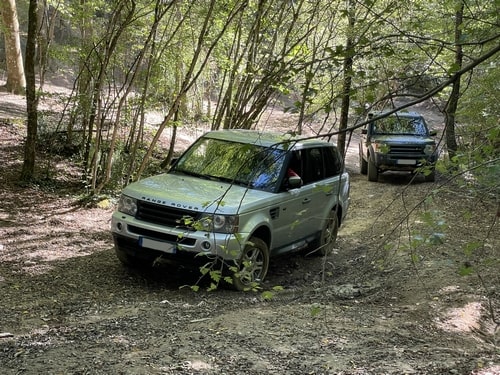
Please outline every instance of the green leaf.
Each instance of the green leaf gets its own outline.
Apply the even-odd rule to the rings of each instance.
[[[321,309],[322,308],[318,305],[316,304],[311,307],[311,311],[310,312],[312,317],[314,317],[320,313]]]
[[[209,287],[208,286],[207,291],[210,291],[208,292],[216,290],[218,286],[216,285],[218,284],[212,283],[211,283]]]
[[[466,244],[464,248],[464,254],[468,256],[471,256],[475,250],[476,250],[482,246],[482,243],[478,241],[474,241]]]
[[[222,276],[222,274],[220,270],[213,270],[211,271],[210,272],[210,276],[213,281],[217,283],[221,280]]]
[[[270,291],[265,291],[261,293],[261,296],[262,300],[267,301],[269,301],[273,299],[274,295],[274,293]]]
[[[462,276],[468,276],[472,274],[474,270],[472,266],[465,265],[460,268],[459,273]]]

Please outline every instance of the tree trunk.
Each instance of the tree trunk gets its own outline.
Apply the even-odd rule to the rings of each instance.
[[[24,160],[21,175],[21,180],[25,182],[32,180],[34,176],[38,119],[37,114],[38,98],[36,93],[35,70],[36,55],[37,19],[37,0],[30,0],[28,13],[29,17],[28,26],[28,33],[26,49],[26,79],[27,85],[26,89],[27,111],[28,118],[27,125],[27,137],[24,152]]]
[[[347,5],[348,7],[347,14],[348,18],[347,35],[345,55],[343,65],[343,77],[342,98],[339,128],[340,132],[337,139],[337,146],[340,152],[344,155],[346,146],[346,134],[343,130],[347,129],[348,125],[348,119],[350,103],[350,94],[352,83],[352,74],[354,50],[354,41],[353,39],[355,22],[354,5],[353,1],[349,0]]]
[[[2,22],[4,26],[4,33],[6,58],[7,76],[6,89],[10,92],[16,94],[23,94],[26,86],[26,81],[24,73],[22,56],[20,38],[19,25],[15,0],[0,0],[0,12],[2,16]]]
[[[460,77],[453,82],[452,90],[445,109],[445,132],[446,144],[450,160],[453,160],[456,154],[458,147],[455,132],[456,112],[460,96]],[[462,36],[462,28],[463,18],[464,2],[462,1],[459,8],[456,12],[455,17],[455,44],[456,48],[455,53],[455,60],[454,64],[457,71],[461,69],[463,64],[463,53],[462,46],[460,41]]]

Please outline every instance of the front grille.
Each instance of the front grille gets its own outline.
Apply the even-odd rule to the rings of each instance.
[[[135,217],[139,220],[156,224],[188,230],[195,230],[192,226],[192,222],[200,220],[200,212],[184,210],[142,201],[138,201],[137,213]],[[187,226],[184,219],[189,218]]]
[[[389,154],[410,154],[414,156],[423,155],[424,153],[424,147],[422,146],[408,145],[391,145],[390,147]]]

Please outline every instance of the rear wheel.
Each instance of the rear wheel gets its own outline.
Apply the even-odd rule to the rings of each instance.
[[[239,262],[239,268],[232,276],[233,284],[234,288],[240,291],[245,291],[253,289],[258,286],[264,279],[267,273],[269,265],[269,250],[267,244],[259,238],[255,237],[251,237],[246,244],[241,258]]]
[[[329,217],[325,220],[318,245],[319,245],[318,252],[319,255],[323,256],[331,254],[335,245],[337,237],[339,224],[337,213],[333,210],[329,212]]]
[[[369,181],[376,182],[378,181],[378,169],[371,157],[369,157],[367,165],[368,179]]]

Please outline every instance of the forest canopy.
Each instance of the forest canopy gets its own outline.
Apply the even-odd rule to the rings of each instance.
[[[443,143],[447,155],[440,170],[457,174],[472,170],[477,182],[489,194],[497,195],[499,168],[500,131],[498,109],[500,32],[498,3],[492,0],[480,2],[460,0],[407,2],[362,0],[327,1],[289,0],[112,0],[43,0],[10,0],[1,4],[3,43],[0,52],[8,75],[20,73],[10,72],[12,44],[16,35],[25,47],[33,29],[36,52],[32,58],[23,50],[26,68],[33,64],[37,77],[36,96],[28,96],[34,102],[44,95],[46,74],[59,74],[70,80],[72,94],[61,99],[65,109],[54,122],[42,128],[40,121],[35,121],[38,138],[59,136],[65,151],[81,159],[83,176],[92,194],[122,186],[159,166],[150,160],[158,152],[158,141],[165,129],[195,126],[201,122],[213,129],[253,128],[267,108],[277,108],[297,115],[296,133],[300,134],[311,119],[319,120],[318,136],[335,136],[340,149],[345,151],[347,134],[362,124],[366,112],[372,109],[405,107],[430,98],[447,119]],[[160,112],[163,120],[153,128],[147,128],[146,115],[151,110]],[[19,27],[17,34],[14,20],[6,10],[16,10]],[[171,149],[160,165],[165,166],[173,155]]]

